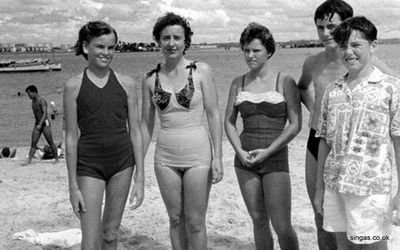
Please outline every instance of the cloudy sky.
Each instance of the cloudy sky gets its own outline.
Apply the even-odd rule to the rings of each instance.
[[[193,43],[209,42],[236,42],[243,28],[251,21],[255,21],[265,25],[272,31],[277,41],[284,41],[300,39],[317,39],[313,19],[315,9],[323,0],[161,0],[0,0],[0,43],[6,43],[23,42],[28,43],[51,42],[55,44],[70,44],[75,42],[79,28],[88,21],[100,19],[109,22],[118,32],[121,40],[129,42],[148,42],[152,41],[151,33],[153,24],[159,16],[168,11],[172,11],[185,17],[189,20],[194,32]],[[365,15],[377,26],[379,33],[379,38],[400,38],[400,0],[347,0],[354,8],[355,15]]]

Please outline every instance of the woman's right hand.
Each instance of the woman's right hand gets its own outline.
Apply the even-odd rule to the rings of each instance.
[[[251,165],[248,161],[248,158],[249,160],[251,156],[247,151],[243,150],[240,150],[242,151],[238,152],[238,156],[242,164],[247,167],[251,167]]]
[[[70,190],[70,200],[72,207],[73,211],[78,218],[80,218],[80,212],[85,212],[86,210],[86,208],[83,197],[79,189],[77,188],[75,189]]]

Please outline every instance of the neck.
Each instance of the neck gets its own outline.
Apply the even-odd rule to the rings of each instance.
[[[249,76],[253,78],[263,78],[269,75],[269,66],[267,61],[262,68],[251,70],[249,72]]]
[[[324,54],[326,59],[329,61],[336,61],[340,62],[341,58],[341,56],[339,52],[338,47],[334,48],[325,48]]]
[[[165,65],[164,66],[166,71],[169,72],[175,70],[184,66],[185,66],[185,60],[183,56],[180,57],[171,59],[167,58],[165,61]]]
[[[364,66],[364,67],[357,71],[349,71],[348,78],[348,82],[354,81],[354,80],[358,79],[362,79],[368,77],[371,72],[373,71],[373,67],[371,63],[369,63]]]
[[[109,68],[101,68],[95,67],[91,65],[89,65],[88,68],[89,71],[98,78],[103,78],[107,76],[110,70]]]

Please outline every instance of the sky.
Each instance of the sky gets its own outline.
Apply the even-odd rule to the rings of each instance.
[[[263,24],[271,30],[276,41],[284,41],[304,39],[318,39],[313,19],[314,11],[323,0],[160,0],[0,0],[0,44],[22,42],[29,44],[42,43],[53,43],[54,45],[75,43],[79,29],[88,21],[101,20],[108,22],[117,30],[120,40],[128,42],[152,42],[152,29],[156,20],[166,12],[171,11],[183,16],[189,21],[194,33],[192,43],[238,42],[241,31],[252,21]],[[378,38],[400,38],[400,0],[346,0],[354,9],[354,15],[364,15],[376,25],[378,30]]]

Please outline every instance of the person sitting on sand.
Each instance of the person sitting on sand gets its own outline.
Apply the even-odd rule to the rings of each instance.
[[[53,152],[50,145],[46,145],[42,148],[38,148],[34,156],[34,158],[40,159],[43,160],[53,159],[55,158]],[[57,147],[57,154],[58,158],[63,158],[64,156],[64,151],[62,147],[62,146],[61,142]]]
[[[15,158],[17,149],[15,147],[11,148],[7,147],[5,147],[1,150],[0,154],[0,158]]]

